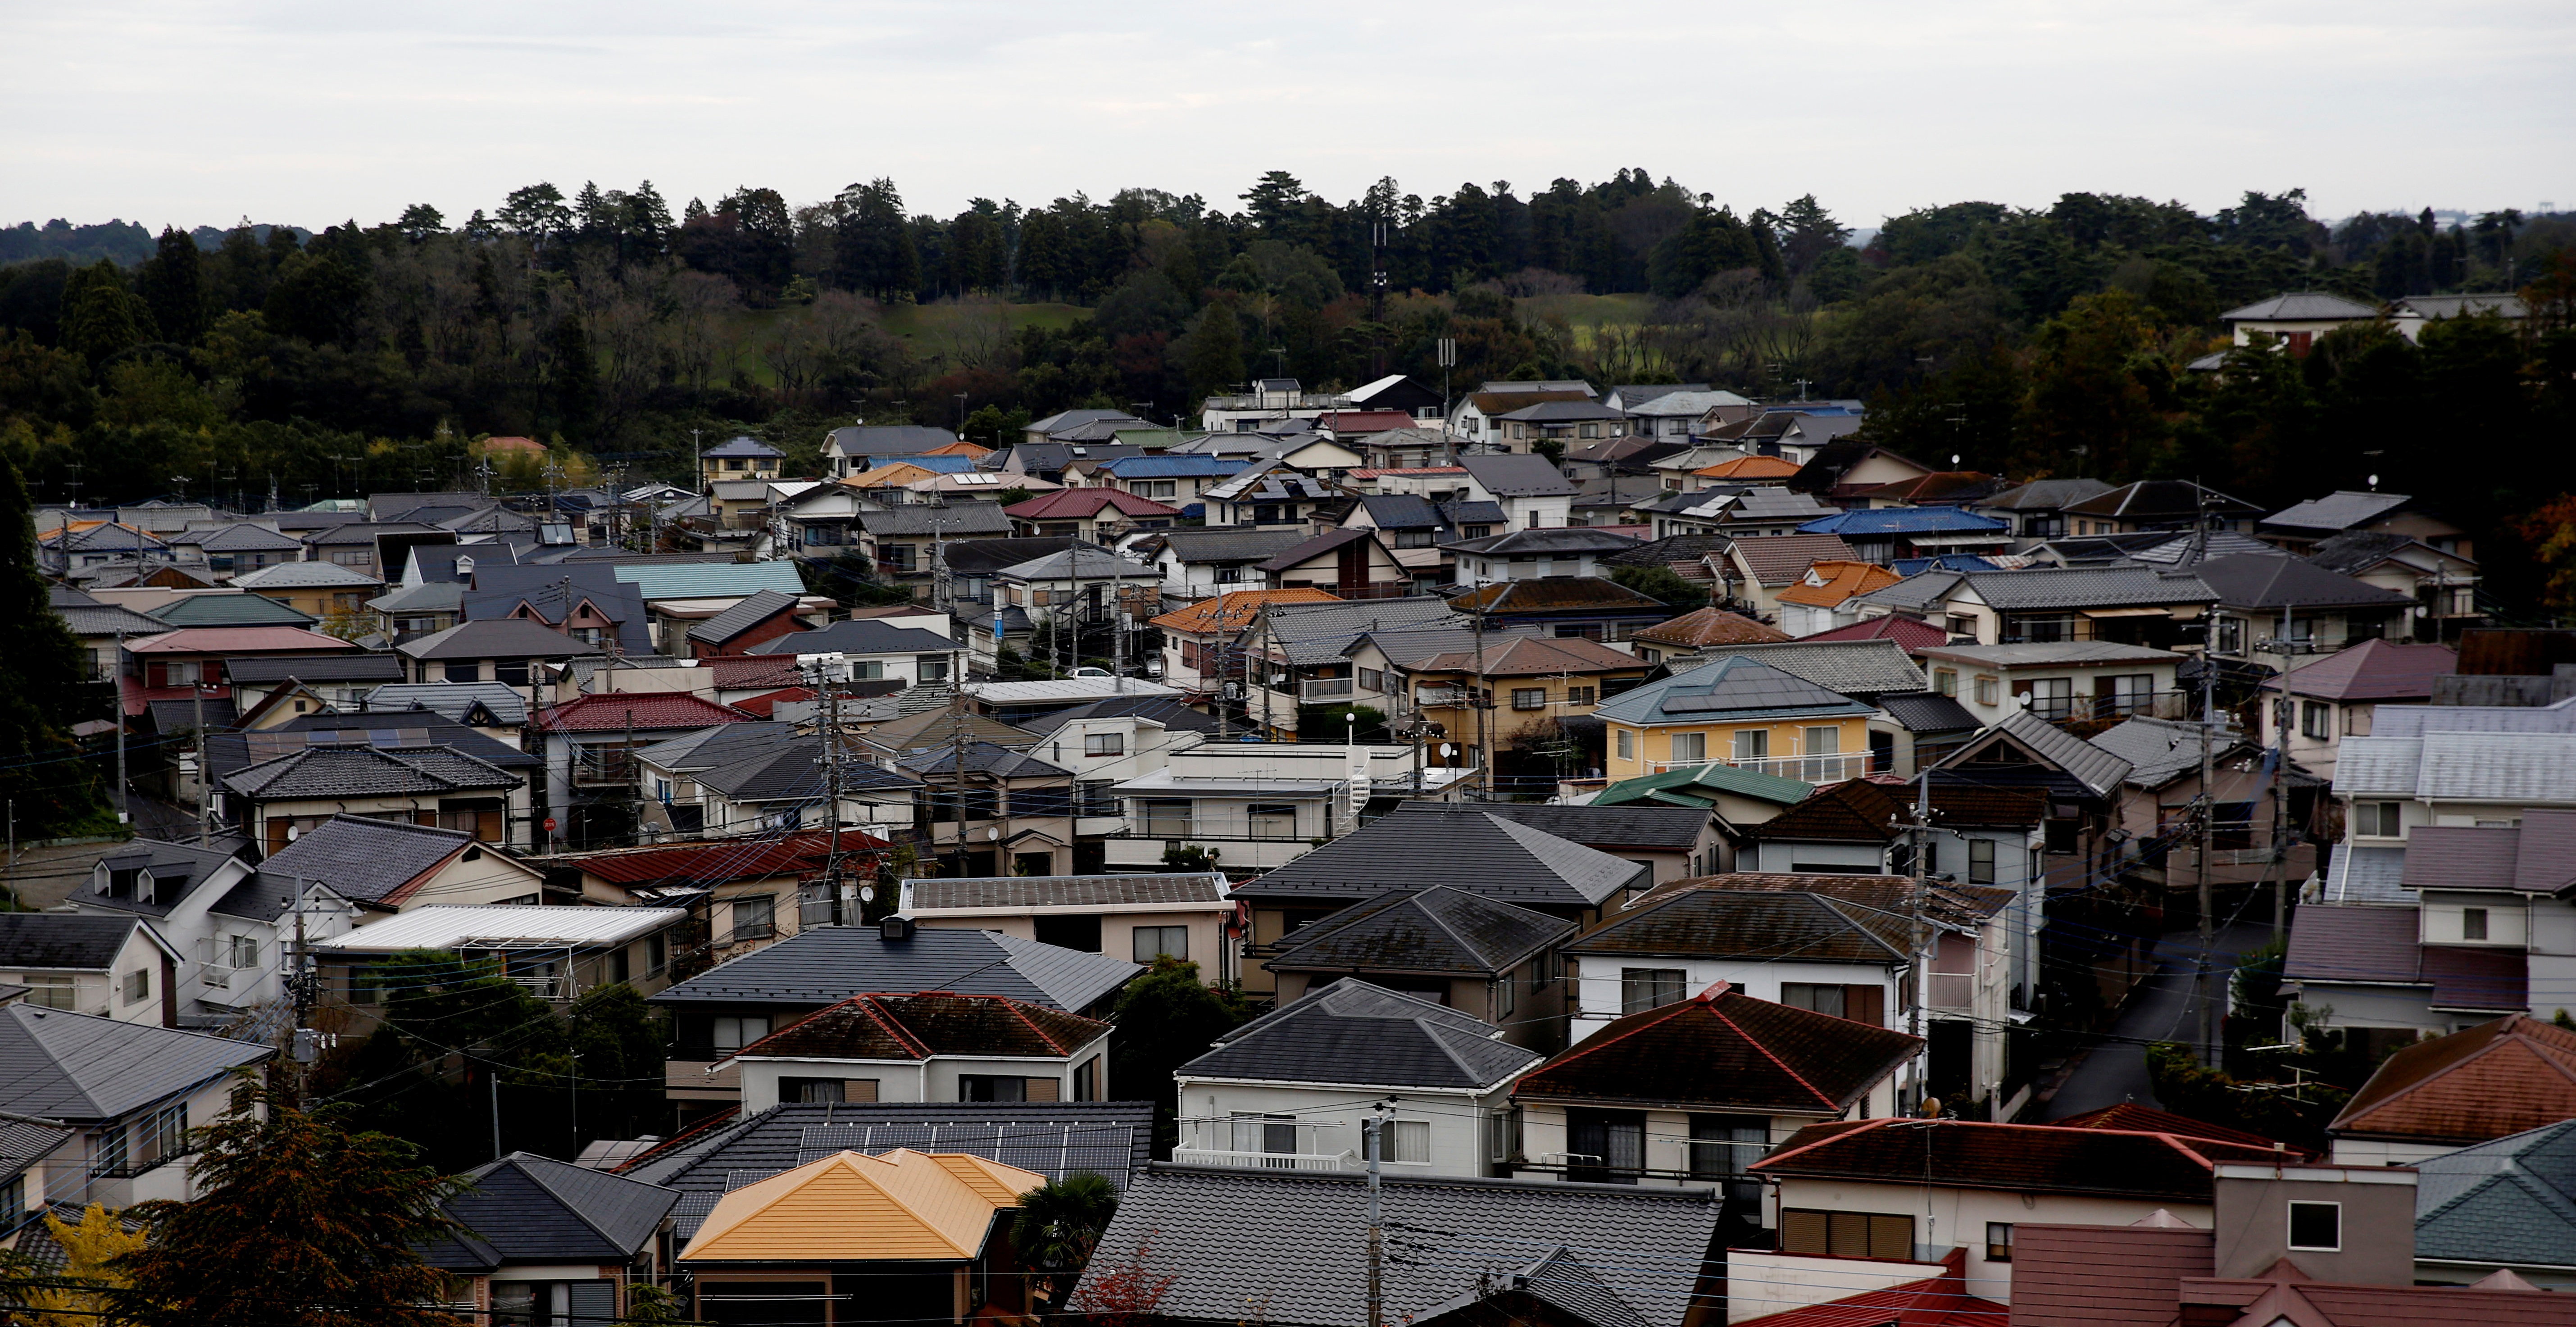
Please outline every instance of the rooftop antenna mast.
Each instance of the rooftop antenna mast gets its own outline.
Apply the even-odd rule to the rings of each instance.
[[[1385,262],[1390,227],[1386,219],[1380,218],[1372,222],[1371,329],[1371,372],[1373,378],[1385,375],[1386,357],[1384,343],[1385,303],[1389,280]]]

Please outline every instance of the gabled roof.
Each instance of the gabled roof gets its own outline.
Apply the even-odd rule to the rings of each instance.
[[[2059,1128],[2084,1128],[2167,1134],[2186,1139],[2199,1138],[2251,1148],[2270,1148],[2278,1145],[2303,1156],[2316,1154],[2312,1149],[2282,1143],[2278,1140],[2221,1125],[2190,1118],[2130,1101],[2049,1121]]]
[[[1605,612],[1670,611],[1659,600],[1600,576],[1571,576],[1492,582],[1447,601],[1458,612],[1504,615],[1515,613],[1601,611]]]
[[[987,1058],[1059,1058],[1071,1056],[1107,1036],[1111,1025],[1043,1005],[995,995],[964,995],[946,991],[926,991],[910,994],[875,993],[859,995],[819,1010],[743,1047],[735,1056],[752,1059],[925,1061],[936,1056]]]
[[[2414,602],[2409,596],[2361,582],[2296,558],[2242,554],[2200,562],[2192,573],[2216,593],[2216,603],[2233,608],[2264,610],[2288,607],[2302,609],[2349,607],[2398,609]]]
[[[141,921],[131,916],[105,916],[49,912],[0,912],[0,968],[15,970],[108,971]],[[94,898],[84,889],[80,896],[84,903]]]
[[[2273,1150],[2165,1134],[1900,1117],[1808,1126],[1748,1168],[1770,1176],[1888,1182],[1901,1185],[2100,1195],[2164,1202],[2210,1203],[2215,1164],[2234,1162],[2276,1163],[2281,1155]]]
[[[1347,545],[1362,544],[1376,545],[1382,551],[1386,551],[1377,538],[1377,532],[1374,528],[1353,526],[1326,532],[1284,549],[1255,566],[1257,570],[1274,573],[1287,571],[1316,560]]]
[[[522,777],[478,759],[449,750],[383,750],[371,747],[309,746],[292,753],[247,766],[220,779],[229,791],[263,802],[447,793],[467,790],[523,787]]]
[[[1723,793],[1791,806],[1812,794],[1813,786],[1801,781],[1713,762],[1708,764],[1617,781],[1593,797],[1589,806],[1615,806],[1647,801],[1668,805],[1707,808]]]
[[[1738,653],[1630,691],[1599,707],[1595,714],[1606,721],[1632,724],[1729,722],[1755,719],[1868,714],[1870,707],[1747,656]]]
[[[1559,1102],[1833,1116],[1842,1113],[1916,1053],[1922,1041],[1905,1033],[1752,998],[1724,981],[1688,999],[1617,1019],[1523,1076],[1511,1093],[1517,1102]],[[1831,901],[1796,895],[1760,896],[1728,896],[1756,904],[1805,905],[1831,912]],[[1782,933],[1777,944],[1789,948],[1792,933]]]
[[[1855,697],[1869,697],[1884,693],[1918,691],[1929,685],[1922,671],[1899,643],[1887,640],[1825,641],[1809,637],[1790,641],[1714,647],[1702,653],[1703,658],[1743,657],[1834,692]]]
[[[1665,805],[1552,805],[1535,803],[1475,802],[1475,808],[1567,840],[1616,855],[1626,851],[1687,851],[1697,846],[1709,823],[1706,814],[1698,809]],[[1410,801],[1396,804],[1395,815],[1431,814],[1434,802]]]
[[[1891,640],[1910,653],[1943,643],[1949,638],[1946,630],[1920,619],[1899,614],[1887,614],[1800,638],[1805,643],[1858,640]]]
[[[557,659],[606,653],[602,646],[578,639],[533,619],[518,617],[497,617],[460,623],[445,630],[406,641],[396,647],[397,652],[414,660]]]
[[[2303,501],[2263,519],[2259,524],[2262,528],[2307,533],[2339,532],[2376,521],[2394,513],[2414,500],[2410,495],[2369,491],[2338,490],[2322,498]]]
[[[721,645],[781,615],[796,611],[801,603],[801,597],[763,588],[746,597],[715,617],[696,623],[686,632],[689,640]]]
[[[309,654],[355,652],[359,648],[350,642],[293,626],[212,626],[171,630],[141,640],[127,639],[126,650],[136,655],[181,654],[245,655],[265,653]],[[259,596],[242,595],[237,598],[267,602]]]
[[[1228,886],[1224,874],[1202,873],[941,878],[918,878],[901,881],[904,913],[1000,910],[1056,911],[1129,905],[1165,905],[1195,910],[1228,905]]]
[[[1012,527],[1010,517],[998,506],[988,502],[974,501],[935,506],[924,503],[897,504],[880,510],[858,512],[853,519],[866,533],[880,538],[929,537],[940,534],[952,539],[969,536],[949,545],[952,569],[963,570],[961,549],[965,543],[997,542],[971,539],[977,534],[1006,535]]]
[[[1394,1088],[1409,1087],[1490,1088],[1505,1082],[1541,1058],[1538,1052],[1499,1040],[1502,1031],[1462,1011],[1351,977],[1286,1004],[1223,1035],[1211,1051],[1180,1066],[1174,1076],[1184,1082],[1214,1080],[1310,1083]]]
[[[431,1265],[452,1270],[491,1271],[510,1263],[624,1263],[645,1249],[680,1196],[675,1190],[529,1153],[517,1152],[466,1173],[469,1186],[440,1204],[446,1213],[466,1229],[464,1238],[440,1242],[424,1252]]]
[[[1798,583],[1778,592],[1777,597],[1780,602],[1827,608],[1837,607],[1849,598],[1894,584],[1902,578],[1888,568],[1867,562],[1834,560],[1815,563]]]
[[[1764,586],[1786,585],[1800,580],[1814,563],[1825,560],[1856,560],[1856,552],[1837,534],[1791,534],[1733,540],[1728,555],[1747,569],[1755,581]]]
[[[1305,603],[1270,603],[1264,607],[1267,639],[1293,666],[1328,662],[1340,658],[1344,650],[1362,634],[1397,628],[1437,625],[1468,625],[1449,605],[1438,596],[1424,595],[1391,599]]]
[[[663,888],[698,888],[740,880],[820,874],[826,864],[833,844],[825,832],[816,830],[748,840],[714,840],[552,855],[538,860],[544,866],[567,866],[630,889]],[[839,847],[843,853],[863,853],[886,847],[885,841],[856,830],[842,830]]]
[[[72,1122],[105,1121],[225,1076],[236,1067],[259,1063],[275,1053],[263,1044],[33,1006],[20,1002],[0,1007],[0,1110]]]
[[[1519,558],[1567,556],[1585,553],[1610,553],[1638,547],[1639,541],[1625,535],[1584,527],[1547,527],[1538,529],[1515,530],[1482,538],[1443,544],[1444,548],[1491,558]]]
[[[498,727],[525,723],[528,702],[520,689],[501,682],[435,682],[427,683],[395,683],[375,688],[366,698],[367,713],[396,713],[417,709],[431,712],[451,722],[464,723],[480,708]]]
[[[654,1004],[732,1003],[819,1006],[871,992],[936,990],[1003,996],[1066,1010],[1086,1009],[1144,969],[1133,963],[982,930],[918,928],[906,940],[888,941],[871,927],[824,927],[807,930],[722,964],[649,997]]]
[[[231,583],[234,587],[251,591],[306,588],[356,588],[382,586],[381,578],[330,562],[295,561],[278,563],[234,576]]]
[[[400,661],[388,653],[352,652],[340,654],[300,656],[251,656],[226,661],[224,672],[227,680],[236,683],[258,684],[292,679],[306,682],[397,681],[403,676]]]
[[[1993,762],[1977,762],[1975,757],[2001,743],[2035,759],[2044,771],[2065,777],[2082,792],[2106,799],[2114,797],[2131,769],[2129,760],[2092,744],[2024,710],[2014,710],[1983,738],[1975,739],[1942,759],[1934,768],[1939,771],[1950,771],[1963,780],[1999,781],[2005,777]]]
[[[792,560],[778,560],[746,563],[655,560],[651,562],[620,562],[612,564],[614,582],[633,586],[641,599],[648,602],[678,598],[730,598],[748,595],[765,588],[792,594],[803,594],[803,583]],[[536,580],[544,580],[548,569],[538,568],[529,573]]]
[[[851,618],[817,629],[787,633],[753,646],[748,652],[751,657],[768,657],[833,654],[857,655],[896,654],[946,654],[960,649],[958,643],[938,632],[916,627],[906,627],[881,619]]]
[[[1800,533],[1852,536],[1935,534],[1991,534],[2000,540],[2010,533],[2004,521],[1950,506],[1902,507],[1852,510],[1814,520],[1800,526]]]
[[[674,1214],[675,1234],[685,1241],[724,1194],[753,1178],[776,1174],[844,1149],[874,1155],[908,1147],[946,1153],[971,1153],[1054,1178],[1089,1171],[1121,1188],[1148,1163],[1152,1141],[1151,1108],[1146,1102],[896,1103],[781,1104],[745,1118],[727,1110],[628,1159],[620,1173],[680,1190],[684,1198]]]
[[[845,1150],[726,1193],[717,1203],[676,1258],[695,1268],[727,1262],[967,1261],[981,1255],[996,1212],[1015,1206],[1019,1195],[1042,1184],[1047,1177],[966,1154],[928,1154],[906,1148],[873,1157]]]
[[[2007,1327],[2012,1317],[2011,1306],[1997,1300],[1967,1293],[1966,1249],[1955,1245],[1942,1260],[1945,1270],[1938,1275],[1740,1321],[1731,1327]]]
[[[1115,508],[1118,515],[1132,518],[1177,519],[1184,514],[1176,508],[1120,489],[1095,487],[1062,489],[1004,508],[1004,513],[1016,520],[1028,521],[1091,519],[1109,508]]]
[[[1570,496],[1577,492],[1576,486],[1568,480],[1543,456],[1515,453],[1488,454],[1473,453],[1459,457],[1459,463],[1481,487],[1498,499],[1515,497]]]
[[[967,774],[985,774],[998,778],[1070,779],[1070,771],[1026,753],[981,740],[970,740],[964,744],[962,766]],[[916,774],[936,774],[954,777],[961,764],[959,750],[952,744],[919,750],[898,760],[898,768]]]
[[[2113,486],[2103,481],[2086,476],[2032,481],[1988,496],[1973,504],[1985,508],[2012,510],[2054,510],[2110,492]]]
[[[2458,665],[2458,651],[2444,645],[2407,643],[2374,638],[2295,668],[2284,677],[2264,683],[2267,690],[2286,688],[2292,695],[2333,700],[2419,700],[2431,696],[2436,678],[2455,675]]]
[[[660,731],[753,721],[753,716],[689,693],[611,692],[580,696],[569,702],[540,709],[534,725],[544,732]]]
[[[1479,677],[1585,676],[1606,672],[1643,669],[1647,666],[1632,654],[1580,637],[1555,638],[1528,634],[1500,635],[1489,632],[1484,648],[1454,648],[1408,661],[1400,665],[1413,672],[1474,671]]]
[[[2137,521],[2194,520],[2202,508],[2200,504],[2205,494],[2207,513],[2224,517],[2260,516],[2262,507],[2186,480],[2142,480],[2064,506],[2060,509],[2070,514]]]
[[[2495,1139],[2576,1117],[2576,1033],[2517,1012],[2462,1031],[2406,1046],[2385,1060],[2327,1127],[2334,1135],[2442,1140],[2465,1144]]]
[[[1695,649],[1710,646],[1784,642],[1791,639],[1787,632],[1748,617],[1712,606],[1699,609],[1670,620],[1631,633],[1631,639]]]
[[[1689,888],[1672,890],[1658,899],[1639,901],[1566,948],[1573,955],[1689,956],[1701,958],[1805,961],[1886,966],[1905,963],[1910,946],[1911,924],[1906,916],[1816,893]]]
[[[2146,789],[2160,788],[2187,773],[2198,773],[2202,725],[2196,722],[2158,719],[2146,716],[2134,716],[2086,740],[2130,763],[2131,768],[2124,781]],[[2245,747],[2245,740],[2229,731],[2210,733],[2215,759],[2230,758]]]
[[[738,436],[716,446],[707,448],[700,452],[701,458],[729,458],[733,457],[775,459],[783,458],[782,452],[747,436]]]
[[[1929,733],[1966,732],[1981,726],[1981,721],[1953,697],[1931,691],[1881,694],[1875,697],[1875,703],[1909,733]]]
[[[261,863],[262,872],[276,877],[320,880],[353,902],[388,903],[400,899],[418,879],[477,842],[474,833],[340,814],[299,836]]]
[[[2336,295],[2320,292],[2294,292],[2274,296],[2221,313],[2221,322],[2254,321],[2327,321],[2372,319],[2378,316],[2377,308]]]
[[[1420,890],[1396,889],[1302,928],[1283,939],[1266,966],[1283,971],[1437,973],[1492,977],[1508,972],[1574,930],[1575,923],[1442,885]]]
[[[1151,618],[1151,624],[1168,630],[1195,635],[1207,634],[1232,635],[1256,621],[1264,605],[1275,603],[1305,603],[1337,601],[1338,597],[1316,586],[1281,589],[1230,591]]]
[[[1270,528],[1212,527],[1175,529],[1158,533],[1165,548],[1178,562],[1208,564],[1259,562],[1310,538],[1303,527]]]
[[[1530,907],[1573,908],[1597,906],[1622,889],[1642,887],[1650,870],[1465,804],[1442,803],[1438,816],[1421,813],[1383,817],[1236,888],[1238,894],[1273,899],[1363,899],[1377,896],[1394,880],[1425,888],[1445,884],[1490,898]]]
[[[1034,715],[1022,720],[1028,731],[1042,736],[1055,733],[1076,720],[1124,717],[1134,717],[1170,730],[1212,732],[1221,726],[1213,715],[1192,708],[1175,696],[1159,695],[1112,697],[1041,715]]]

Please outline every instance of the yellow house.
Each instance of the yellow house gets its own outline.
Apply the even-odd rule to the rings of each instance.
[[[314,561],[280,562],[233,578],[233,586],[285,604],[322,621],[353,619],[366,610],[366,603],[384,592],[383,582],[373,575],[335,563]]]
[[[1814,783],[1832,782],[1869,773],[1871,758],[1867,722],[1874,708],[1739,654],[1625,693],[1595,711],[1606,727],[1607,776],[1610,781],[1717,763]]]

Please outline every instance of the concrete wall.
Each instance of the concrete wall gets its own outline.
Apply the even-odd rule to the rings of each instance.
[[[2224,1279],[2256,1278],[2283,1256],[2317,1282],[2404,1285],[2412,1284],[2417,1176],[2412,1170],[2311,1167],[2267,1168],[2249,1165],[2221,1165],[2214,1180],[2214,1222],[2219,1235],[2214,1275]],[[2334,1250],[2292,1248],[2289,1243],[2289,1210],[2292,1203],[2334,1204],[2340,1213]]]

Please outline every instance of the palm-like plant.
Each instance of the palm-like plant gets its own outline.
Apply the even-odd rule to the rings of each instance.
[[[1050,1308],[1064,1306],[1115,1210],[1119,1196],[1115,1187],[1100,1175],[1083,1171],[1050,1181],[1022,1195],[1012,1229],[1013,1247],[1023,1262],[1038,1274]]]

